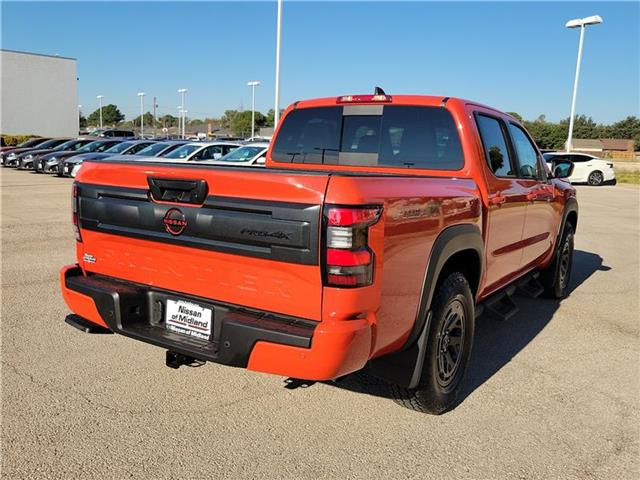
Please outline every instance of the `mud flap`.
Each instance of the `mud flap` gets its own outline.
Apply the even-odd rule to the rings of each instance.
[[[408,348],[370,361],[368,365],[368,370],[372,375],[399,386],[407,388],[416,388],[419,384],[421,379],[424,361],[428,347],[428,337],[431,321],[432,313],[429,311],[421,333],[413,344]]]

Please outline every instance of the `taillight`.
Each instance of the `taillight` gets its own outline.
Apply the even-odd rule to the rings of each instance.
[[[340,104],[347,103],[368,103],[372,102],[377,103],[388,103],[392,101],[392,97],[390,95],[380,94],[376,94],[372,95],[349,95],[338,97],[336,103]]]
[[[374,255],[368,245],[368,229],[379,220],[382,209],[378,206],[356,207],[326,206],[324,210],[324,223],[325,227],[324,244],[324,285],[335,287],[362,287],[373,283]]]
[[[79,200],[77,183],[74,182],[72,186],[72,220],[75,236],[77,241],[81,242],[82,240],[80,232],[78,217],[78,206]]]

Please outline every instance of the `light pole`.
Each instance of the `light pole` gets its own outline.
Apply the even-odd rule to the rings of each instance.
[[[80,118],[82,114],[81,113],[82,105],[80,104],[78,104],[78,133],[80,130]]]
[[[252,139],[255,135],[255,88],[260,85],[260,81],[249,81],[246,86],[250,86],[252,89],[252,114],[251,135]]]
[[[276,50],[276,61],[275,84],[275,101],[274,124],[274,131],[278,124],[280,112],[279,108],[280,94],[280,61],[281,39],[281,30],[282,8],[282,4],[283,0],[278,0],[277,5],[277,27]]]
[[[182,108],[179,104],[179,106],[177,106],[178,114],[178,130],[177,132],[180,137],[182,136]]]
[[[183,122],[182,126],[183,130],[183,134],[182,138],[185,139],[186,137],[186,125],[188,110],[184,110],[183,108],[182,112],[183,118]]]
[[[102,100],[104,97],[103,95],[99,95],[96,97],[99,101],[99,128],[103,128],[102,106]]]
[[[602,18],[598,15],[594,15],[592,16],[568,21],[565,26],[568,28],[580,28],[580,32],[578,54],[574,82],[570,117],[569,124],[569,129],[567,141],[565,146],[568,153],[572,148],[572,140],[575,114],[575,110],[580,69],[584,38],[585,29],[587,25],[595,25],[603,22]]]
[[[137,94],[140,98],[140,128],[141,126],[140,134],[140,138],[143,139],[144,137],[144,121],[143,117],[144,113],[144,101],[143,99],[146,94],[144,93],[146,92],[140,92]]]
[[[182,116],[183,114],[182,121],[182,137],[184,140],[185,136],[185,120],[184,116],[185,112],[184,113],[185,105],[185,95],[188,91],[189,90],[185,88],[181,88],[177,90],[179,91],[177,92],[181,94],[181,102]]]
[[[153,98],[153,135],[155,140],[157,137],[157,121],[156,110],[158,105],[157,104],[157,99],[155,95]]]

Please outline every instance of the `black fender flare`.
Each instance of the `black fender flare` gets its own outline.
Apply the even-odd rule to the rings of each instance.
[[[472,224],[462,224],[448,227],[438,235],[429,254],[430,258],[425,272],[420,300],[414,324],[405,344],[399,351],[369,361],[369,369],[373,375],[400,386],[414,388],[419,384],[425,356],[431,317],[430,309],[438,279],[447,261],[456,253],[467,250],[473,250],[477,253],[480,267],[477,278],[481,280],[484,269],[484,243],[480,228]]]
[[[575,213],[577,219],[579,210],[577,199],[574,197],[569,197],[566,202],[561,222],[560,227],[556,241],[556,251],[558,248],[558,244],[559,244],[563,234],[567,219],[570,213]],[[577,224],[575,227],[577,228]]]

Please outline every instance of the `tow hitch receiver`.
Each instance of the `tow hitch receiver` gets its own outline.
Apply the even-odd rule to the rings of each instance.
[[[193,357],[181,354],[173,351],[167,350],[166,353],[166,366],[171,368],[176,369],[183,365],[191,366],[195,364],[202,365],[204,362],[198,360]]]

